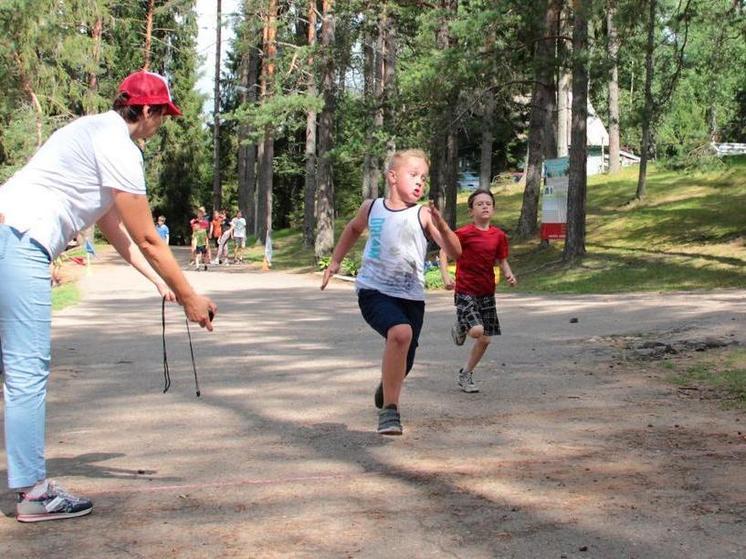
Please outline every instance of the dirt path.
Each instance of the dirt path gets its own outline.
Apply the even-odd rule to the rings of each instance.
[[[96,501],[95,512],[87,518],[26,527],[14,521],[10,493],[1,493],[0,557],[150,558],[254,557],[669,558],[746,557],[746,416],[721,409],[716,402],[689,397],[664,380],[662,368],[619,346],[654,340],[666,343],[712,339],[746,344],[746,291],[696,294],[554,297],[519,294],[500,295],[500,314],[505,334],[493,343],[477,376],[482,392],[471,396],[455,390],[455,375],[466,350],[452,345],[448,332],[453,315],[449,293],[431,294],[418,359],[401,401],[405,436],[387,439],[376,435],[372,392],[377,382],[381,343],[360,319],[351,285],[338,281],[322,294],[316,276],[251,271],[189,272],[196,286],[212,295],[221,309],[214,334],[192,330],[203,395],[196,400],[183,318],[175,307],[166,312],[172,389],[163,395],[159,300],[135,272],[121,265],[98,264],[92,277],[83,278],[84,302],[54,316],[54,365],[48,408],[48,467],[51,475]]]

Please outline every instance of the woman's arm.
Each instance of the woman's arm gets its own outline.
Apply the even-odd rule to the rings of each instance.
[[[98,226],[104,235],[125,261],[131,265],[156,286],[160,295],[170,301],[175,301],[176,297],[163,280],[151,267],[122,224],[116,209],[114,207],[98,221]]]
[[[113,189],[114,206],[102,220],[109,219],[120,221],[133,242],[158,276],[173,290],[179,303],[184,307],[184,311],[188,319],[212,331],[210,313],[215,314],[217,308],[210,299],[198,295],[190,285],[168,247],[156,232],[147,200],[145,196]]]

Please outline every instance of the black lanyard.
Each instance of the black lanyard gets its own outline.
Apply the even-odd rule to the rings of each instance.
[[[166,393],[169,389],[171,385],[170,372],[167,357],[165,331],[165,309],[166,297],[164,296],[162,300],[162,334],[163,356],[164,386],[163,393]],[[197,371],[192,342],[189,324],[189,319],[185,320],[187,330],[191,357],[194,376],[196,397],[200,397],[201,395],[198,379]]]

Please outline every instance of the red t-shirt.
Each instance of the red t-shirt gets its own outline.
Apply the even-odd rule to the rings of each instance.
[[[473,223],[459,228],[455,232],[461,243],[462,253],[456,264],[456,292],[477,296],[492,295],[495,291],[495,284],[494,265],[496,260],[507,258],[509,252],[508,237],[501,229],[491,225],[487,230],[478,229]]]

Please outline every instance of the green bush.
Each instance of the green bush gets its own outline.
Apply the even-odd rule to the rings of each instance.
[[[433,267],[425,272],[425,285],[426,289],[442,289],[444,286],[441,274],[439,268]]]
[[[341,263],[339,273],[344,275],[356,277],[358,273],[361,265],[359,258],[353,257],[345,257]],[[331,256],[326,256],[319,259],[317,263],[317,266],[320,271],[326,270],[329,266],[331,261]]]

